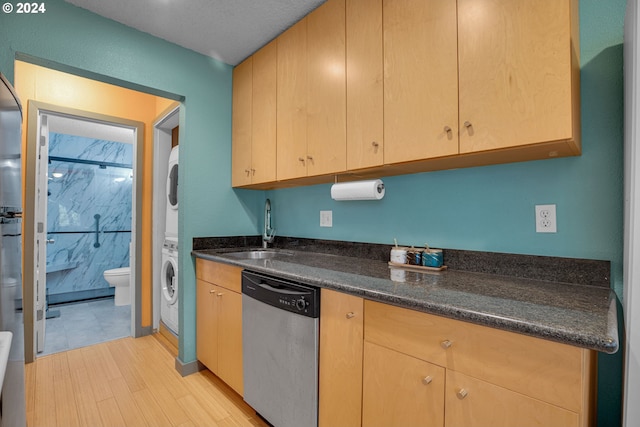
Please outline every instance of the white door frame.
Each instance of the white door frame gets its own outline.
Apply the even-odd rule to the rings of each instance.
[[[46,327],[46,247],[49,242],[47,238],[47,204],[48,200],[47,189],[48,161],[49,136],[48,115],[41,111],[38,115],[38,132],[36,136],[37,145],[36,172],[36,190],[34,196],[35,215],[34,230],[35,239],[34,244],[34,296],[35,324],[34,328],[36,352],[44,351]]]
[[[152,279],[153,314],[152,321],[153,330],[159,330],[160,314],[160,307],[162,295],[161,275],[162,263],[162,249],[165,237],[167,196],[165,196],[166,190],[166,182],[168,171],[168,162],[171,150],[172,136],[171,130],[179,125],[179,119],[180,105],[177,103],[172,105],[159,116],[154,123],[154,140],[153,201],[153,237],[152,247],[153,253],[152,266],[153,270]]]
[[[640,35],[639,37],[640,13],[636,0],[628,0],[625,20],[624,67],[625,102],[625,152],[624,156],[625,168],[624,179],[625,183],[624,232],[624,308],[626,340],[626,346],[621,350],[625,352],[625,365],[623,399],[623,425],[627,427],[636,426],[640,417],[640,347],[640,146]]]
[[[132,228],[131,263],[131,282],[136,285],[131,287],[131,305],[132,317],[131,332],[133,337],[142,336],[141,307],[141,263],[135,261],[141,259],[142,227],[138,227],[137,223],[142,217],[142,203],[137,203],[138,195],[142,195],[142,182],[144,134],[144,123],[127,119],[88,112],[36,101],[28,100],[28,115],[27,144],[25,156],[25,191],[23,236],[24,234],[23,275],[24,290],[23,297],[23,310],[25,341],[25,363],[34,362],[36,355],[36,347],[35,321],[37,317],[35,301],[35,225],[36,212],[35,198],[37,186],[36,177],[36,168],[38,164],[38,143],[37,139],[40,113],[43,112],[55,115],[76,117],[80,119],[110,124],[134,129],[133,172]]]

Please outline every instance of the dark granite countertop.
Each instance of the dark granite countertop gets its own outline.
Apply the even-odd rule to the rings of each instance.
[[[274,249],[283,252],[270,259],[241,259],[228,255],[229,252],[247,250],[248,247],[200,249],[195,244],[192,254],[196,257],[235,265],[251,270],[363,297],[372,300],[442,316],[608,353],[615,353],[618,348],[616,294],[607,286],[587,286],[578,284],[453,269],[437,272],[416,272],[394,269],[385,261],[378,259],[285,249]]]

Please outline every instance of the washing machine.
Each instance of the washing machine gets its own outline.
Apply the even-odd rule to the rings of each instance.
[[[170,239],[166,239],[163,245],[162,254],[161,285],[162,289],[161,304],[161,319],[165,326],[178,336],[178,327],[179,323],[178,316],[178,257],[177,240]]]
[[[178,156],[178,146],[175,146],[171,151],[168,164],[168,172],[166,186],[167,202],[166,217],[165,238],[178,240]]]

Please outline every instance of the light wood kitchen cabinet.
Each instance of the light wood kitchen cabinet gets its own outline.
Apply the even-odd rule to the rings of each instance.
[[[233,104],[232,113],[233,117],[232,138],[232,186],[237,187],[275,181],[276,176],[276,42],[271,42],[233,69]]]
[[[523,0],[516,2],[508,0],[458,0],[459,107],[460,111],[460,153],[467,153],[558,141],[571,141],[575,154],[579,154],[579,60],[578,0]]]
[[[196,325],[197,357],[199,361],[213,371],[217,369],[218,361],[218,339],[217,316],[217,298],[215,298],[215,289],[214,285],[208,282],[198,279],[196,283]]]
[[[383,0],[384,61],[384,164],[390,164],[422,159],[458,154],[458,142],[456,133],[458,118],[457,40],[456,2],[448,0]]]
[[[540,409],[541,416],[547,417],[545,423],[532,425],[563,425],[567,417],[578,420],[577,426],[588,426],[592,423],[596,353],[592,351],[510,332],[499,330],[370,301],[365,301],[365,343],[372,343],[445,368],[447,372],[469,376],[481,381],[482,387],[475,383],[474,388],[487,390],[487,395],[508,390],[513,394],[509,399],[545,403],[540,408],[549,406],[564,409],[560,411]],[[464,425],[497,425],[490,419],[485,420],[479,417],[482,412],[477,408],[475,423],[467,423],[469,407],[461,408],[466,414],[453,416],[451,420],[458,420],[462,417]],[[498,416],[490,408],[485,408],[488,417]],[[453,398],[448,396],[445,400],[446,404]],[[453,383],[447,380],[447,389]],[[459,391],[454,388],[451,392],[455,394]],[[369,347],[365,347],[365,361],[367,351]],[[398,387],[396,383],[387,387]],[[366,385],[363,394],[367,394]]]
[[[361,426],[362,390],[362,381],[364,310],[364,302],[362,298],[326,289],[321,289],[321,298],[319,368],[319,427],[348,426]]]
[[[581,154],[580,131],[580,89],[578,0],[459,0],[329,0],[277,38],[276,104],[276,174],[249,182],[241,174],[258,174],[239,154],[234,156],[234,185],[263,189],[348,180],[577,155]],[[268,107],[249,109],[248,94],[257,95],[234,81],[234,114],[247,114],[234,125],[234,153],[246,152],[249,123]],[[247,73],[240,67],[234,74]]]
[[[241,395],[243,394],[242,356],[242,323],[241,268],[233,266],[200,259],[196,259],[196,268],[197,285],[196,294],[196,343],[198,360]]]
[[[241,186],[251,184],[252,167],[251,160],[252,116],[253,58],[249,57],[244,61],[236,66],[233,71],[232,85],[233,89],[232,112],[232,186]]]
[[[277,39],[277,96],[276,100],[277,122],[277,180],[283,180],[305,176],[307,175],[307,44],[307,18],[305,17],[280,35]]]
[[[530,426],[553,427],[576,427],[580,425],[578,414],[551,404],[544,402],[448,369],[446,375],[445,408],[445,427],[470,427],[477,426],[510,427],[515,426],[526,427]]]
[[[278,37],[277,98],[277,179],[282,180],[341,172],[346,171],[346,103],[345,70],[345,0],[329,0]]]
[[[354,170],[382,165],[384,161],[383,106],[383,49],[382,26],[382,0],[346,0],[346,70],[347,104],[346,114],[347,130],[347,170]]]
[[[307,57],[308,63],[307,74],[308,78],[307,93],[307,176],[314,176],[346,171],[346,113],[345,38],[345,0],[328,0],[307,16]]]
[[[367,427],[412,426],[417,427],[442,427],[445,413],[444,393],[445,387],[445,369],[441,367],[387,348],[365,341],[364,364],[363,405],[362,426]]]

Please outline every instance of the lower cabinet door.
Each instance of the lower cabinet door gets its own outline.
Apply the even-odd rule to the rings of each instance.
[[[448,370],[446,376],[446,418],[445,423],[446,427],[472,427],[476,426],[509,427],[515,426],[524,427],[577,427],[579,422],[578,414],[521,394],[454,371]]]
[[[417,427],[425,426],[442,427],[444,423],[444,404],[445,372],[443,368],[369,342],[364,343],[363,394],[363,426],[398,427],[412,426]]]
[[[364,303],[362,298],[327,289],[321,289],[321,299],[319,369],[319,427],[334,427],[341,426],[348,427],[361,425],[362,403],[362,384]]]
[[[213,285],[198,278],[196,288],[196,340],[197,358],[201,362],[211,371],[216,372],[218,365],[217,305],[215,289]]]
[[[218,304],[218,312],[219,316],[218,329],[218,376],[237,392],[238,394],[243,395],[243,367],[242,344],[242,299],[241,294],[222,288],[218,288],[216,296]]]

